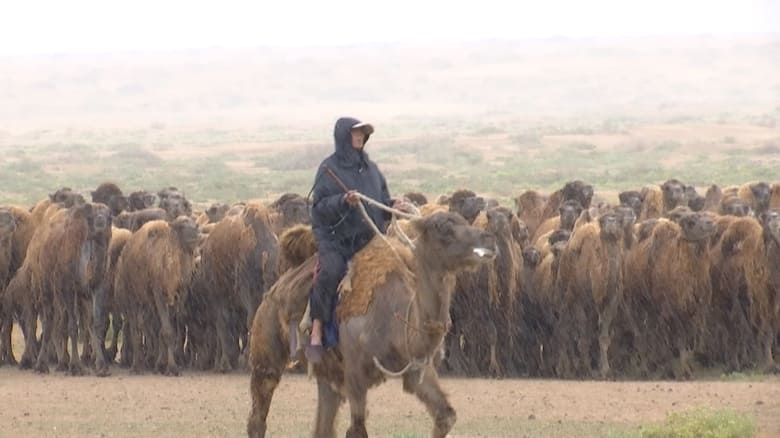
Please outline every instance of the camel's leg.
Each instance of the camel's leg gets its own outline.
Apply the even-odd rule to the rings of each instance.
[[[75,298],[77,308],[79,341],[82,345],[81,362],[83,366],[94,366],[95,354],[93,350],[91,331],[93,315],[92,308],[92,299],[85,299],[83,295],[79,295]]]
[[[434,427],[431,436],[434,438],[445,438],[456,422],[456,414],[439,384],[438,376],[435,370],[431,365],[422,370],[408,373],[403,376],[403,391],[415,394],[418,398],[425,406],[434,421]],[[420,373],[424,373],[422,380],[420,382]]]
[[[489,347],[489,356],[488,373],[494,377],[500,377],[502,374],[499,364],[497,352],[498,344],[498,335],[496,326],[492,321],[488,321],[486,325],[487,336],[487,340]]]
[[[40,347],[35,364],[33,368],[37,373],[49,373],[48,360],[49,350],[51,342],[50,343],[53,322],[52,309],[47,306],[43,306],[41,313],[42,317],[42,333]],[[31,336],[35,337],[35,332],[31,332]]]
[[[68,351],[67,345],[69,330],[69,318],[70,316],[67,310],[69,304],[64,304],[59,312],[55,311],[53,320],[54,324],[50,339],[52,340],[55,353],[56,353],[56,371],[67,371],[69,366],[70,358]],[[59,306],[61,304],[55,304]]]
[[[253,321],[261,300],[261,295],[254,290],[246,281],[241,281],[235,286],[239,289],[239,293],[246,315],[246,324],[245,329],[242,334],[245,335],[243,346],[239,359],[240,366],[244,367],[248,365],[247,357],[249,352],[249,346],[251,342],[251,329]],[[253,284],[262,284],[260,282]]]
[[[351,424],[346,434],[346,438],[367,438],[366,421],[367,411],[366,407],[367,401],[367,385],[363,383],[361,378],[345,369],[345,381],[347,389],[347,395],[349,403],[351,415]]]
[[[95,358],[95,370],[97,376],[104,377],[109,375],[108,369],[105,356],[105,337],[107,330],[107,316],[105,310],[105,287],[98,287],[94,292],[92,298],[92,324],[90,324],[90,337]]]
[[[324,380],[318,378],[318,395],[317,414],[315,424],[315,430],[313,436],[319,438],[335,438],[335,421],[338,411],[343,400],[339,393],[333,390],[331,386]]]
[[[167,303],[162,298],[163,293],[154,293],[155,304],[160,321],[163,342],[158,345],[160,357],[167,353],[167,366],[164,373],[170,376],[179,376],[179,370],[176,363],[174,351],[176,347],[176,333],[173,326],[169,308]]]
[[[759,331],[759,339],[763,352],[763,357],[761,366],[762,372],[774,372],[777,368],[773,355],[772,347],[774,334],[770,327],[766,327],[770,324],[763,324]]]
[[[611,345],[612,337],[611,338],[612,323],[617,312],[618,306],[618,295],[614,292],[608,296],[608,303],[599,313],[598,317],[599,331],[599,339],[598,337],[600,351],[599,368],[601,378],[607,378],[611,372],[609,360],[609,349]]]
[[[126,313],[119,315],[117,319],[121,319],[122,323],[122,329],[123,339],[120,351],[120,357],[119,364],[120,368],[128,368],[131,366],[134,354],[133,349],[133,339],[134,335],[132,329],[132,318]]]
[[[69,337],[71,341],[71,351],[69,365],[69,371],[71,375],[76,376],[84,375],[84,371],[78,349],[79,337],[79,305],[75,290],[74,292],[69,293],[65,305],[69,314],[68,317],[68,335],[64,337],[66,345]]]
[[[141,374],[145,367],[145,352],[143,346],[143,337],[144,317],[141,309],[135,309],[136,313],[132,315],[128,315],[126,322],[127,327],[128,341],[131,342],[132,353],[131,370],[131,374]]]
[[[251,370],[250,381],[250,389],[252,401],[252,405],[247,426],[247,431],[249,438],[264,438],[266,433],[267,425],[266,420],[274,392],[281,378],[281,370],[274,368],[268,368],[256,367]]]
[[[25,345],[19,365],[20,369],[28,369],[32,368],[36,361],[38,355],[39,345],[37,337],[37,328],[38,316],[31,305],[24,305],[22,311],[22,315],[19,322],[22,330]],[[12,324],[14,322],[8,321]]]
[[[286,340],[282,337],[280,323],[276,316],[277,309],[270,305],[266,308],[261,305],[258,317],[258,323],[251,328],[253,332],[251,342],[249,346],[250,392],[252,403],[247,425],[247,433],[250,438],[261,438],[265,437],[267,425],[266,420],[274,392],[279,383],[281,376],[289,355],[289,351],[286,347]]]
[[[677,350],[677,358],[673,362],[673,374],[676,380],[689,380],[692,376],[692,369],[690,363],[692,355],[690,344],[692,343],[689,338],[697,336],[691,332],[696,329],[684,323],[678,318],[672,318],[669,325],[674,329],[669,332],[672,334],[671,344],[675,346]]]
[[[574,371],[577,376],[590,376],[592,371],[591,360],[591,348],[593,340],[593,334],[590,328],[590,308],[586,309],[584,305],[575,305],[573,313],[573,325],[569,326],[569,333],[576,339],[575,343],[574,362]]]
[[[220,346],[219,352],[216,358],[216,371],[224,373],[231,371],[233,367],[230,360],[230,354],[235,348],[235,341],[231,335],[231,331],[228,322],[230,319],[230,311],[225,305],[220,305],[216,310],[216,330],[218,342]]]
[[[106,352],[106,359],[112,362],[115,360],[119,349],[118,339],[123,327],[123,321],[121,316],[115,311],[111,311],[110,325],[113,329],[112,334],[113,334],[111,344],[109,348]],[[104,324],[107,328],[109,325],[109,321],[108,314],[104,314]]]
[[[2,325],[0,328],[0,364],[6,363],[10,365],[17,365],[17,362],[14,356],[11,338],[13,325],[13,319],[10,313],[2,320]]]

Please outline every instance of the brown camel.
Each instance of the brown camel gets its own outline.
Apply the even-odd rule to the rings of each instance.
[[[346,434],[347,438],[366,437],[366,399],[368,388],[383,382],[387,376],[402,377],[404,391],[415,394],[434,419],[433,437],[444,437],[455,423],[456,414],[439,384],[435,364],[450,323],[449,314],[455,274],[459,271],[474,268],[493,259],[496,252],[496,242],[493,235],[470,225],[459,214],[440,212],[411,222],[419,233],[413,252],[396,243],[394,253],[378,238],[356,255],[343,285],[351,283],[351,292],[342,295],[338,311],[340,317],[339,346],[326,352],[322,362],[313,367],[318,381],[318,407],[313,437],[335,437],[335,417],[345,397],[350,403],[351,425]],[[290,321],[297,321],[304,312],[311,283],[315,258],[311,257],[299,267],[287,271],[266,295],[254,318],[250,346],[250,363],[252,407],[248,421],[248,436],[265,437],[266,419],[273,394],[289,356],[287,327]],[[368,277],[376,279],[368,291],[357,292]],[[405,255],[403,264],[395,255]],[[364,310],[353,312],[362,305]],[[355,299],[344,299],[355,294]]]

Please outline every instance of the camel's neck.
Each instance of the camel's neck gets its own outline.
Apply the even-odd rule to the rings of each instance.
[[[624,226],[623,236],[624,248],[628,250],[632,248],[634,243],[634,239],[635,239],[632,226],[626,226],[625,228]]]
[[[777,252],[778,249],[780,249],[780,239],[775,238],[769,230],[764,227],[763,231],[763,235],[765,246],[770,253],[774,246],[774,252]]]
[[[416,292],[410,314],[410,324],[412,332],[410,336],[410,352],[417,357],[430,355],[440,344],[449,327],[451,296],[454,289],[454,277],[428,258],[418,256],[415,270],[416,284]]]

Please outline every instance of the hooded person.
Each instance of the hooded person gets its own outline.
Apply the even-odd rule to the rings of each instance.
[[[362,201],[356,196],[358,192],[388,206],[395,206],[396,202],[390,197],[385,178],[375,163],[370,160],[364,149],[367,141],[374,130],[372,125],[353,118],[341,118],[336,121],[334,129],[335,152],[325,159],[319,166],[312,191],[312,227],[318,250],[318,268],[315,276],[310,303],[310,315],[312,322],[310,343],[306,348],[306,356],[310,362],[318,362],[321,358],[323,350],[338,344],[337,331],[333,323],[339,283],[347,272],[347,262],[374,237],[373,228],[365,221],[357,205]],[[368,215],[380,231],[384,233],[391,217],[389,213],[375,206],[364,203]]]

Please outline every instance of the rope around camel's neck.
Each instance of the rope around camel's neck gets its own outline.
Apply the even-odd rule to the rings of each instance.
[[[434,279],[429,274],[437,270],[426,269],[422,261],[426,258],[419,256],[418,249],[412,241],[406,236],[401,227],[395,227],[402,241],[415,252],[416,268],[414,274],[415,285],[412,289],[412,294],[403,321],[407,360],[407,365],[401,370],[396,372],[389,370],[383,366],[377,357],[373,357],[374,365],[388,377],[400,377],[414,369],[419,369],[429,365],[447,330],[447,319],[449,312],[449,295],[446,290],[446,278]],[[358,204],[364,220],[372,227],[375,234],[380,236],[404,267],[405,262],[384,234],[376,226],[369,216],[362,202]],[[395,215],[410,219],[420,218],[420,215],[409,214],[386,206],[358,192],[358,197],[362,200],[381,209],[392,213],[395,221]],[[425,302],[426,298],[435,301],[432,303]],[[420,373],[421,381],[424,374]],[[445,296],[440,296],[443,291]]]

